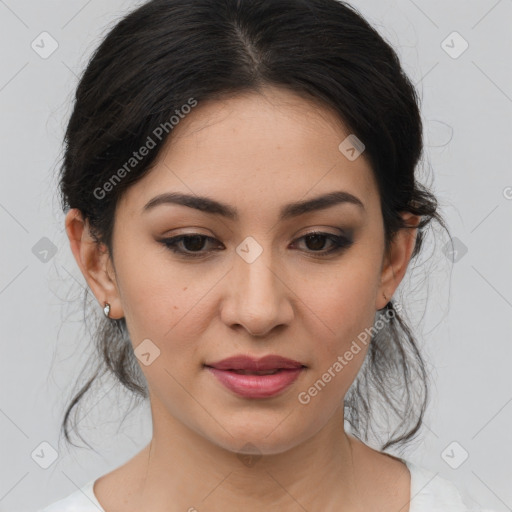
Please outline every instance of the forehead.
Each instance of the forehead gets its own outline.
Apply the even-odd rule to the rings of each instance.
[[[212,196],[224,202],[244,204],[270,208],[272,204],[291,202],[335,190],[343,190],[359,197],[366,204],[378,200],[376,185],[370,165],[364,155],[351,161],[338,147],[350,134],[337,114],[318,103],[283,89],[267,88],[260,92],[245,93],[219,100],[200,103],[175,126],[162,149],[152,170],[126,192],[123,201],[142,208],[151,197],[169,191],[176,191],[204,196]]]

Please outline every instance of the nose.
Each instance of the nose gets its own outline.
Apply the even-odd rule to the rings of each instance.
[[[244,327],[252,336],[264,337],[279,326],[290,325],[294,313],[292,304],[294,295],[289,286],[286,274],[283,270],[278,270],[270,255],[271,250],[264,250],[256,260],[250,263],[237,256],[232,269],[229,273],[227,291],[222,304],[221,317],[224,323],[232,328]]]

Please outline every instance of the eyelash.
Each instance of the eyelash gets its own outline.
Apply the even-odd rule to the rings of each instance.
[[[211,241],[215,241],[215,239],[206,235],[196,234],[187,234],[161,240],[161,243],[170,250],[186,258],[198,258],[205,257],[209,251],[203,251],[187,252],[178,248],[177,245],[185,239],[188,239],[197,237]],[[353,244],[353,241],[343,236],[338,236],[331,233],[319,232],[309,232],[296,240],[301,240],[311,236],[319,236],[324,237],[331,241],[334,245],[333,248],[326,251],[307,251],[315,255],[326,256],[340,252]]]

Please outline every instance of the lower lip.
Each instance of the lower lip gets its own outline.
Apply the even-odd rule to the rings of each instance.
[[[304,368],[283,369],[276,373],[271,375],[258,375],[240,374],[233,371],[215,369],[217,368],[207,367],[222,384],[235,393],[245,398],[265,398],[275,396],[293,383],[297,379]]]

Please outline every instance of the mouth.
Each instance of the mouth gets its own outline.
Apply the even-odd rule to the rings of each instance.
[[[244,398],[268,398],[278,395],[287,388],[306,370],[307,366],[297,361],[273,355],[262,358],[256,359],[241,355],[204,365],[205,369],[209,370],[217,379],[222,384],[233,393]]]

